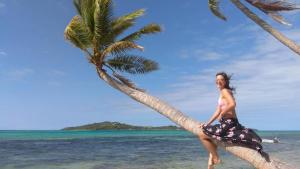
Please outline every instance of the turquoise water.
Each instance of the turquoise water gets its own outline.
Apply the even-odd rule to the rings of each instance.
[[[124,130],[120,131],[0,131],[0,169],[100,169],[198,169],[206,169],[207,154],[197,138],[193,135],[185,131],[145,131]],[[278,144],[263,144],[265,150],[273,156],[282,160],[286,161],[295,166],[300,166],[300,131],[261,131],[257,133],[262,137],[270,139],[278,137],[282,143]],[[224,164],[215,168],[234,169],[253,169],[250,165],[226,152],[220,150],[220,154]]]
[[[26,131],[18,130],[14,131],[10,130],[3,130],[1,131],[0,132],[0,140],[28,140],[45,139],[49,140],[56,139],[67,139],[90,138],[114,137],[143,136],[189,136],[193,135],[188,132],[181,130],[149,130],[145,131],[137,130],[113,130],[91,131],[74,131],[52,130],[31,130],[33,131],[27,130]]]

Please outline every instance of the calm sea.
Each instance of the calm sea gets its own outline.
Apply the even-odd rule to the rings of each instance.
[[[207,159],[207,154],[197,138],[193,135],[185,131],[136,131],[133,130],[129,131],[0,131],[0,169],[206,169]],[[275,157],[285,161],[297,167],[300,167],[300,131],[261,131],[257,133],[263,138],[271,139],[275,137],[279,138],[282,143],[276,144],[263,144],[265,150]],[[223,151],[219,150],[223,163],[215,169],[253,169],[249,164]]]

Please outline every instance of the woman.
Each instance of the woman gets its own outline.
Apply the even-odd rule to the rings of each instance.
[[[208,122],[199,126],[202,128],[203,132],[200,133],[199,137],[205,147],[209,151],[208,169],[213,169],[213,165],[220,163],[221,161],[217,152],[217,147],[212,140],[223,141],[229,143],[234,143],[239,145],[244,146],[257,150],[258,152],[262,153],[261,139],[253,130],[243,127],[238,121],[235,109],[236,103],[233,94],[234,88],[230,86],[230,77],[224,72],[220,72],[216,74],[216,84],[220,92],[220,96],[219,98],[217,107],[215,112]],[[211,125],[217,118],[220,123],[215,125]]]

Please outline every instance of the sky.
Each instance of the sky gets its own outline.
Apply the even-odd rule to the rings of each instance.
[[[267,130],[300,130],[300,108],[299,104],[300,88],[300,56],[295,54],[257,26],[228,1],[222,1],[221,9],[228,19],[226,22],[215,17],[208,9],[207,1],[191,0],[114,0],[114,16],[120,16],[142,8],[146,9],[146,14],[138,20],[135,27],[129,31],[137,30],[143,26],[153,22],[162,26],[163,31],[155,35],[146,36],[138,43],[146,49],[138,54],[158,62],[160,70],[144,75],[135,75],[123,74],[149,93],[163,100],[177,108],[190,117],[203,122],[208,121],[215,110],[219,93],[215,85],[215,74],[220,71],[225,71],[233,75],[232,84],[236,89],[237,114],[240,122],[246,127]],[[163,116],[117,91],[99,79],[94,66],[89,63],[82,52],[64,39],[63,32],[68,23],[77,14],[71,0],[0,0],[0,130],[54,130],[66,127],[105,121],[115,121],[135,125],[158,126],[175,124]],[[278,24],[256,9],[250,8],[277,29],[296,42],[300,43],[300,12],[283,13],[287,20],[291,22],[294,26],[286,26]]]

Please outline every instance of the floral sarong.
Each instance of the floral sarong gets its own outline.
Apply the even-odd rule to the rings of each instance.
[[[221,124],[209,125],[204,125],[203,128],[203,132],[208,136],[219,141],[227,142],[228,143],[232,143],[247,147],[253,149],[257,150],[258,152],[262,153],[262,148],[261,144],[262,140],[252,129],[246,128],[240,124],[236,118],[221,118],[220,123]]]

